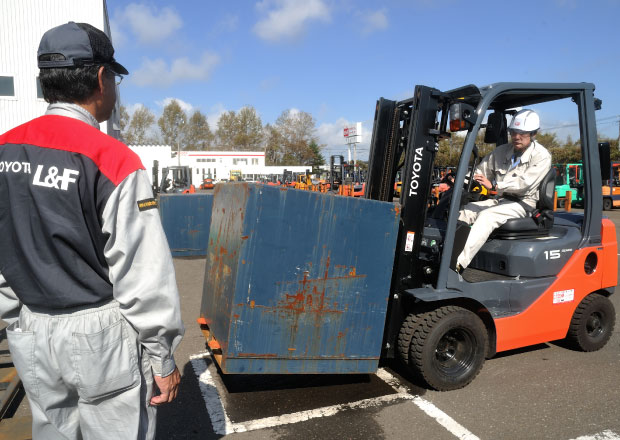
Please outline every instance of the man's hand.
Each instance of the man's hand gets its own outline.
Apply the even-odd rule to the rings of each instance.
[[[480,174],[475,174],[474,176],[474,180],[480,184],[482,186],[484,186],[487,190],[491,190],[492,184],[489,179],[487,179],[484,175]]]
[[[160,390],[160,394],[151,398],[150,404],[155,406],[171,402],[176,398],[181,377],[177,367],[170,375],[164,377],[153,375],[156,387]],[[155,385],[154,387],[153,394],[155,394]]]

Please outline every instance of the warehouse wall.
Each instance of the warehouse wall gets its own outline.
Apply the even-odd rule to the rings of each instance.
[[[109,25],[105,0],[0,0],[0,76],[13,78],[14,96],[0,96],[0,134],[8,130],[43,114],[48,104],[41,98],[37,98],[37,78],[39,73],[36,57],[37,50],[41,37],[46,30],[69,21],[87,22],[109,34]],[[101,130],[116,137],[118,136],[118,107],[110,121],[101,125]]]

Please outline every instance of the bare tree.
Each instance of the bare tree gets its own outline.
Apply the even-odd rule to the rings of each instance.
[[[211,131],[206,116],[202,114],[199,110],[196,110],[189,119],[185,132],[185,142],[188,149],[197,150],[208,150],[212,148],[215,136]]]
[[[278,165],[282,163],[283,149],[284,141],[282,136],[276,127],[268,124],[264,127],[265,147],[265,161],[266,165]]]
[[[299,111],[285,110],[278,118],[275,123],[275,126],[282,138],[282,156],[281,163],[284,165],[312,165],[316,158],[317,149],[319,151],[325,146],[318,143],[318,138],[315,133],[316,129],[316,122],[310,113]],[[316,147],[311,147],[312,143],[316,144]]]
[[[225,150],[236,150],[235,146],[236,122],[236,115],[234,111],[229,111],[223,113],[220,117],[217,125],[218,125],[216,133],[219,147]]]
[[[131,118],[125,106],[121,105],[120,107],[119,124],[120,124],[121,136],[122,139],[125,140],[125,137],[126,129],[129,123]]]
[[[262,122],[254,107],[249,106],[243,107],[235,117],[235,134],[234,139],[235,145],[238,149],[246,151],[253,151],[262,150],[263,138],[263,129]]]
[[[150,143],[154,141],[153,136],[148,134],[155,121],[155,116],[149,109],[142,105],[135,110],[128,122],[121,126],[121,131],[124,141],[128,144],[137,145]],[[125,117],[129,119],[129,115],[123,107],[121,109],[121,118]],[[123,115],[123,111],[125,112],[125,116]]]
[[[169,104],[165,106],[161,117],[159,118],[158,122],[162,135],[163,143],[170,145],[175,149],[186,149],[187,145],[185,139],[185,130],[187,122],[187,116],[177,101],[173,99]]]

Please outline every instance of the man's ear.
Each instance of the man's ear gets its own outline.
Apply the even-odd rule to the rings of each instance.
[[[104,86],[105,67],[100,65],[98,72],[98,82],[99,92],[103,94]]]

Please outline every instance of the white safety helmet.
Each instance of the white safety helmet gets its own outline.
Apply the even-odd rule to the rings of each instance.
[[[523,109],[514,115],[511,121],[509,126],[509,130],[513,130],[521,132],[536,132],[540,127],[540,121],[539,117],[536,112],[528,109]]]

